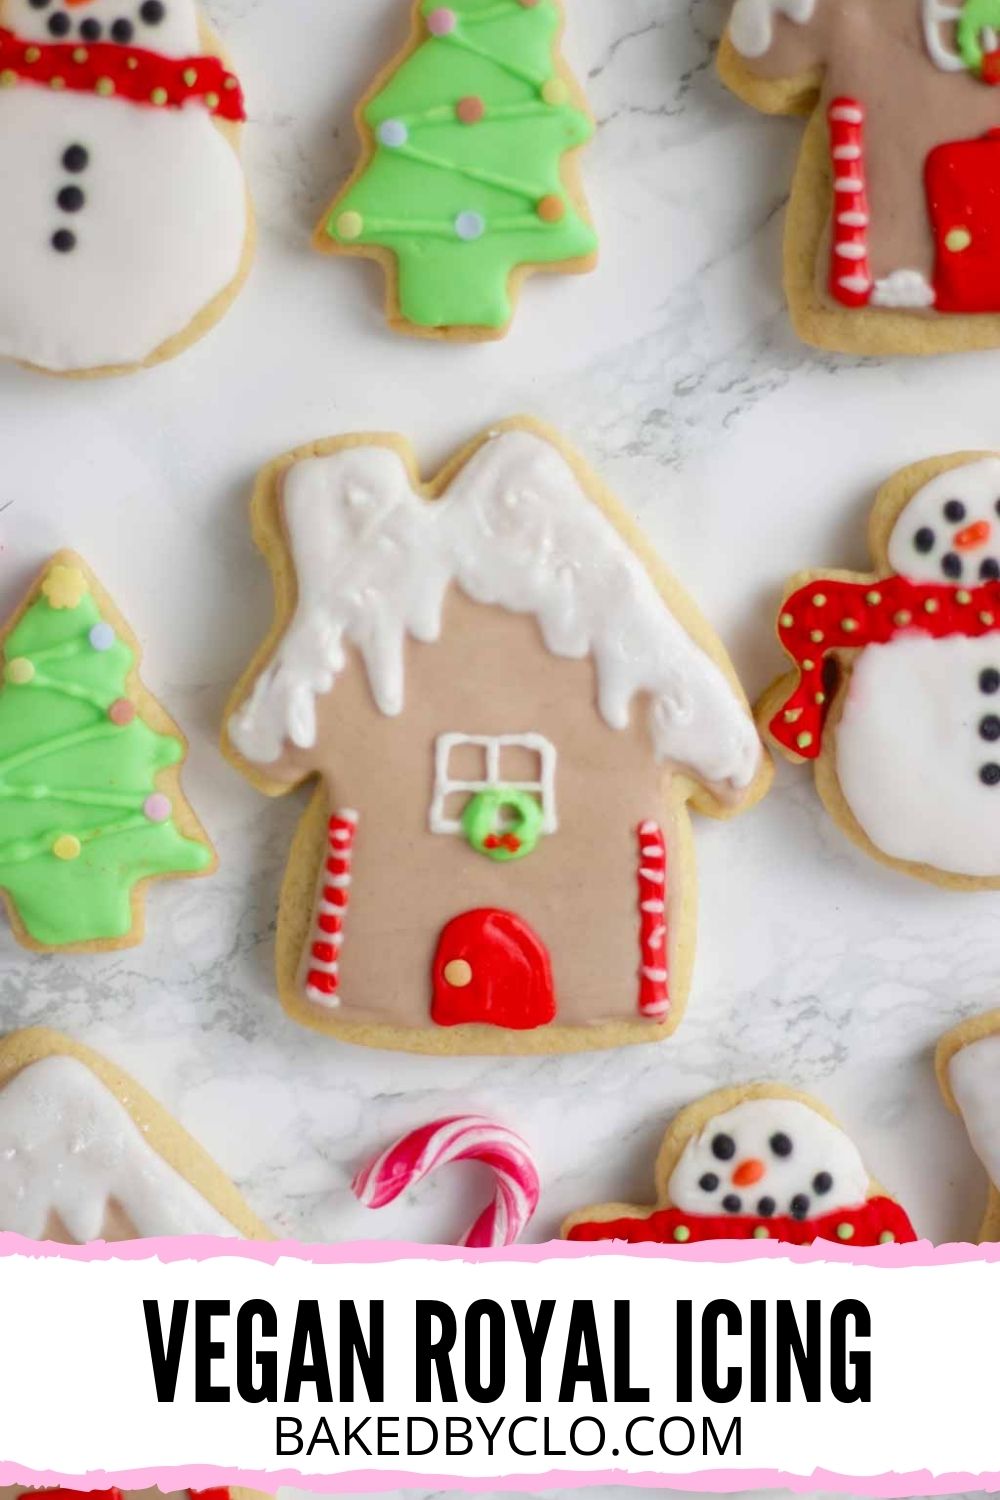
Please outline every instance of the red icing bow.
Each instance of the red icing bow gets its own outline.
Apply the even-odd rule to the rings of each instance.
[[[913,1243],[917,1237],[901,1204],[885,1196],[875,1196],[855,1209],[841,1210],[815,1218],[800,1220],[785,1216],[767,1218],[747,1215],[702,1215],[686,1213],[674,1207],[657,1210],[645,1217],[579,1223],[570,1229],[568,1239],[578,1241],[620,1240],[630,1244],[680,1244],[722,1240],[742,1240],[765,1238],[802,1247],[821,1239],[866,1248],[888,1243]]]
[[[522,847],[520,839],[513,833],[508,832],[501,834],[489,834],[483,841],[483,848],[489,850],[503,849],[513,854],[517,853]]]
[[[897,575],[865,582],[833,578],[812,580],[785,600],[779,619],[779,639],[798,667],[798,684],[769,724],[770,733],[779,744],[806,760],[818,757],[829,705],[824,663],[831,651],[886,643],[902,634],[922,634],[936,639],[958,635],[978,638],[1000,629],[1000,581],[991,581],[970,589],[935,583],[916,583]]]
[[[0,86],[11,87],[24,83],[117,98],[161,108],[178,108],[195,99],[215,115],[233,122],[245,121],[244,99],[238,79],[226,69],[220,58],[208,55],[175,59],[144,49],[110,43],[28,42],[8,29],[0,28]]]

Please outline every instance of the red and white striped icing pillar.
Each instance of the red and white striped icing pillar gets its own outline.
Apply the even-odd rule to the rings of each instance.
[[[666,900],[667,858],[665,837],[658,824],[648,819],[640,825],[638,831],[639,860],[638,875],[641,955],[639,1005],[640,1014],[645,1018],[662,1020],[670,1010],[667,935],[667,904]]]
[[[864,151],[865,110],[858,100],[840,96],[831,102],[828,112],[830,146],[834,196],[829,289],[834,300],[847,307],[858,308],[868,304],[873,290],[868,238],[870,221]]]
[[[309,999],[328,1008],[336,1008],[339,1004],[339,960],[350,895],[353,850],[360,814],[350,809],[336,811],[330,818],[328,828],[328,849],[313,927],[306,987],[306,994]]]

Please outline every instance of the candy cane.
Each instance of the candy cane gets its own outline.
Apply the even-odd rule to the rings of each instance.
[[[844,306],[855,308],[866,306],[870,299],[873,285],[869,258],[868,231],[870,222],[864,152],[864,109],[858,100],[839,96],[830,103],[828,114],[834,193],[834,203],[829,290],[832,297]]]
[[[535,1212],[540,1194],[539,1176],[526,1142],[511,1130],[480,1116],[448,1117],[417,1130],[398,1141],[358,1173],[352,1184],[353,1193],[366,1206],[375,1210],[390,1203],[437,1168],[457,1161],[472,1160],[487,1164],[495,1174],[494,1200],[460,1241],[461,1245],[478,1248],[507,1246],[516,1242]]]
[[[360,814],[350,809],[343,809],[331,815],[328,828],[328,853],[323,874],[323,887],[318,901],[310,951],[310,964],[306,984],[306,994],[309,999],[328,1008],[336,1008],[339,1004],[339,960],[343,937],[343,927],[349,905],[353,848]]]
[[[638,877],[640,921],[640,979],[639,1010],[642,1017],[659,1019],[665,1016],[670,1008],[667,950],[667,914],[666,891],[667,858],[665,837],[660,827],[653,821],[644,821],[638,829],[639,858]]]

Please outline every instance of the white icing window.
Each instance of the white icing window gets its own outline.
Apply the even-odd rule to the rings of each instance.
[[[533,794],[537,797],[543,812],[542,833],[551,834],[557,831],[555,780],[557,754],[555,746],[541,734],[478,736],[450,733],[439,736],[436,742],[434,795],[430,811],[430,827],[433,834],[462,834],[461,812],[469,797],[486,790],[508,788]]]

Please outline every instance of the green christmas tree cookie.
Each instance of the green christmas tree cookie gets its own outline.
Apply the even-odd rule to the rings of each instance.
[[[383,261],[389,278],[389,322],[407,332],[478,340],[502,336],[513,317],[513,301],[521,279],[534,268],[586,271],[595,264],[597,242],[577,178],[574,152],[592,136],[593,124],[580,91],[558,54],[563,12],[558,0],[415,0],[413,39],[405,53],[380,75],[358,110],[358,127],[367,150],[355,174],[323,218],[314,241],[320,250],[363,255]]]
[[[143,882],[156,877],[205,873],[215,867],[215,854],[180,789],[179,768],[187,749],[182,735],[137,676],[138,648],[127,627],[80,558],[69,552],[54,557],[3,634],[0,669],[0,882],[17,939],[32,949],[106,949],[141,941]]]

